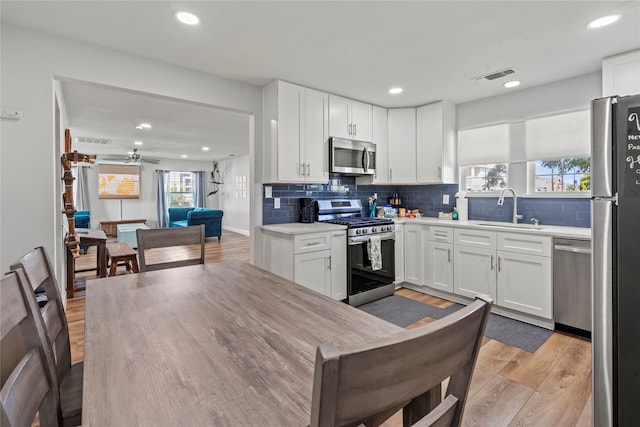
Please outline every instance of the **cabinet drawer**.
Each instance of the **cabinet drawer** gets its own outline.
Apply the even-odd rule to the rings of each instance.
[[[330,233],[313,233],[294,236],[294,254],[300,254],[324,250],[331,249],[331,242]]]
[[[481,231],[472,229],[454,229],[454,242],[456,245],[460,245],[492,249],[496,248],[496,232]]]
[[[503,251],[534,255],[550,257],[552,249],[552,237],[548,236],[542,236],[520,233],[498,233],[497,238],[497,249]]]
[[[431,226],[429,229],[429,240],[433,242],[448,243],[453,243],[454,237],[453,229],[449,227],[445,227]]]

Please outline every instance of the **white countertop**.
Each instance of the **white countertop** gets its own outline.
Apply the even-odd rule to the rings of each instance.
[[[517,232],[522,233],[553,236],[554,237],[571,238],[587,240],[591,240],[591,228],[560,226],[540,224],[539,228],[527,228],[527,224],[521,224],[520,228],[510,223],[491,221],[481,221],[473,220],[467,221],[440,219],[431,217],[422,217],[420,218],[394,218],[394,222],[398,224],[417,224],[434,225],[454,227],[483,229],[488,231],[492,230],[502,232]]]
[[[264,225],[260,227],[263,231],[268,231],[276,233],[292,235],[313,233],[320,232],[328,232],[340,230],[346,230],[347,227],[343,225],[332,224],[319,222],[309,223],[304,223],[297,222],[293,223],[275,224],[268,225]]]

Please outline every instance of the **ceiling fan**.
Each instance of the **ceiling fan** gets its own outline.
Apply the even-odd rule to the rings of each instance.
[[[136,163],[143,162],[156,164],[160,163],[158,159],[148,158],[143,158],[141,154],[139,153],[137,148],[133,148],[132,152],[131,152],[124,157],[116,157],[106,158],[103,160],[118,161],[122,161],[125,163]]]

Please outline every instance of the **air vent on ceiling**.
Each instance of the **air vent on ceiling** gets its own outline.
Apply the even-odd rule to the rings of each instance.
[[[506,77],[514,74],[517,72],[512,68],[509,68],[490,73],[482,76],[476,77],[471,79],[478,83],[495,80],[497,79]]]
[[[103,145],[111,144],[112,140],[104,138],[82,137],[77,137],[75,142],[80,143],[98,144]]]

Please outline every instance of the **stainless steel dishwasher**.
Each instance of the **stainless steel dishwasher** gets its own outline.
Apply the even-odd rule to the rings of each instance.
[[[584,331],[591,332],[592,305],[591,298],[591,244],[590,240],[554,238],[553,267],[553,284],[554,294],[553,305],[554,321],[561,330],[563,326]]]

